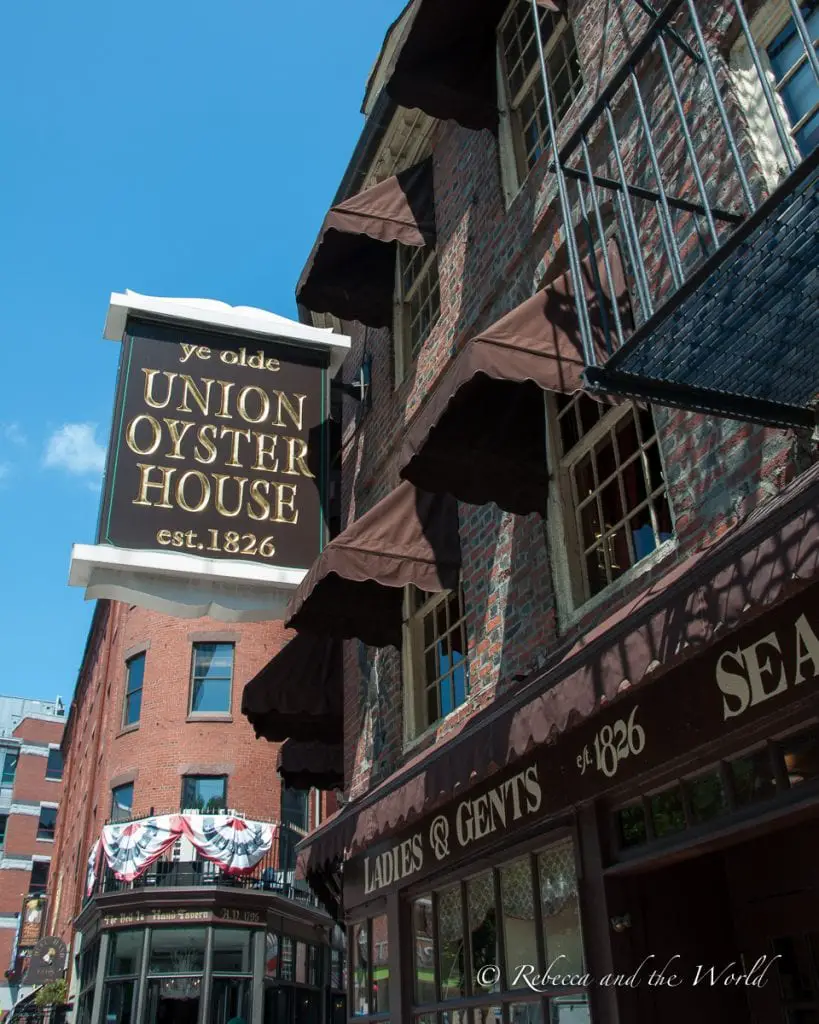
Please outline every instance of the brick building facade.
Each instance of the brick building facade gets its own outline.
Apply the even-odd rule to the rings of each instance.
[[[133,968],[134,979],[106,982],[106,963],[115,943],[142,943],[147,927],[121,929],[133,921],[239,920],[255,944],[239,955],[238,971],[253,971],[236,991],[221,990],[208,971],[177,1004],[185,1018],[217,1021],[238,1011],[248,1014],[256,974],[263,978],[264,931],[251,928],[273,913],[290,920],[284,927],[294,943],[312,939],[311,949],[329,949],[329,919],[292,880],[294,841],[325,817],[329,796],[316,790],[285,793],[276,769],[276,747],[256,738],[240,711],[242,688],[271,660],[290,635],[278,622],[228,624],[208,619],[180,619],[117,602],[97,602],[62,744],[65,761],[64,805],[54,849],[55,868],[49,882],[51,933],[63,938],[70,951],[68,976],[76,1021],[136,1017],[153,1020],[164,995],[138,979],[148,971],[147,961]],[[241,884],[227,880],[227,907],[218,902],[224,895],[219,877],[197,856],[187,865],[184,847],[165,855],[134,882],[117,881],[101,858],[96,865],[96,878],[89,887],[89,858],[106,823],[143,820],[184,811],[199,815],[228,811],[246,820],[277,824],[272,848],[258,868]],[[153,929],[151,942],[165,943],[175,930]],[[310,981],[314,988],[326,984],[316,976]]]
[[[62,790],[63,768],[60,747],[65,721],[60,703],[18,698],[0,697],[0,755],[2,759],[2,777],[0,781],[0,829],[2,833],[2,852],[0,856],[0,960],[4,965],[4,976],[0,981],[0,1009],[8,1011],[27,989],[25,982],[26,954],[30,952],[32,933],[23,934],[22,925],[27,913],[41,919],[45,917],[45,898],[53,855],[55,831]],[[34,929],[38,938],[42,929]]]
[[[292,626],[345,639],[345,808],[304,844],[302,867],[318,890],[339,902],[351,932],[351,1013],[358,1018],[607,1021],[747,1019],[780,1023],[791,1008],[788,971],[805,953],[795,935],[819,919],[812,895],[802,918],[777,905],[775,926],[752,914],[754,871],[774,871],[776,838],[752,840],[741,784],[747,758],[771,756],[777,803],[755,811],[783,814],[778,827],[796,827],[785,812],[814,771],[795,772],[795,732],[815,727],[815,694],[729,733],[752,699],[720,704],[728,653],[780,635],[767,610],[805,623],[808,646],[815,636],[816,451],[809,427],[779,425],[781,414],[737,403],[727,419],[728,398],[693,388],[649,405],[646,391],[593,390],[578,371],[582,316],[569,238],[576,230],[579,271],[597,261],[598,277],[586,300],[613,335],[615,277],[602,252],[622,267],[630,327],[641,340],[686,283],[706,291],[719,270],[720,250],[738,223],[746,232],[808,181],[806,205],[791,213],[792,251],[813,253],[783,276],[797,279],[815,256],[816,164],[815,110],[819,73],[799,41],[803,26],[788,3],[670,4],[659,21],[637,3],[486,3],[466,26],[456,5],[418,1],[392,26],[367,88],[365,128],[298,286],[303,315],[315,324],[337,324],[354,342],[341,374],[345,385],[367,383],[366,401],[345,397],[342,438],[342,531],[334,563],[324,554],[290,609]],[[643,956],[696,955],[696,935],[711,929],[701,948],[720,961],[775,948],[773,929],[789,937],[780,995],[754,1001],[690,990],[628,992],[578,979],[634,970]],[[342,565],[345,544],[365,560],[370,539],[397,562],[406,542],[391,504],[403,481],[458,500],[461,598],[444,577],[423,588],[411,567]],[[402,642],[373,643],[371,625],[348,610],[377,583],[385,600],[396,583],[408,584],[400,617]],[[538,11],[559,146],[575,147],[566,203],[553,165],[531,11]],[[575,980],[547,983],[540,996],[511,980],[515,962],[548,964],[551,943]],[[522,515],[496,479],[509,479],[504,462],[542,479],[543,507]],[[519,424],[534,391],[541,402],[541,466],[520,456],[537,447]],[[713,719],[702,735],[694,683],[715,673]],[[710,761],[716,798],[702,811],[687,778]],[[636,713],[651,706],[661,751],[634,768],[649,742]],[[435,225],[411,191],[429,160]],[[796,114],[786,85],[802,67],[810,105]],[[546,387],[520,337],[524,332],[536,355],[563,365]],[[343,614],[328,604],[330,564],[345,582]],[[765,120],[768,81],[785,135],[785,144]],[[374,983],[375,943],[382,950],[389,932],[389,970]],[[777,333],[775,316],[747,327],[748,337]],[[798,866],[796,889],[813,892],[810,868]],[[431,535],[418,503],[417,552]],[[481,341],[502,350],[493,364],[475,352]],[[486,985],[474,973],[481,964],[501,965]],[[745,234],[748,272],[762,260]],[[768,301],[762,286],[746,299],[750,310]],[[819,1007],[819,988],[804,987],[805,1006]],[[528,300],[540,302],[537,324],[525,321]],[[512,835],[528,809],[541,819]],[[378,245],[381,260],[396,273],[375,278]],[[791,346],[813,343],[816,333],[796,333]],[[637,487],[627,468],[639,462],[645,475]],[[641,102],[654,145],[642,135]],[[731,907],[708,903],[730,891]],[[804,12],[816,37],[816,8]],[[799,679],[819,675],[816,659]],[[765,684],[752,705],[771,696]]]

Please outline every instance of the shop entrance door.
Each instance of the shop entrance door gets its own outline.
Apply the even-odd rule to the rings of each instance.
[[[146,1020],[150,1024],[197,1024],[199,1012],[199,998],[177,998],[157,996],[155,1000],[150,1000]]]

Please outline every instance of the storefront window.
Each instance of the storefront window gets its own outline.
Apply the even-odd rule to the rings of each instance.
[[[686,782],[687,797],[693,823],[704,823],[726,812],[727,808],[727,801],[720,774],[716,772],[712,772]]]
[[[616,814],[618,836],[620,847],[624,849],[644,844],[648,840],[644,806],[640,803],[620,809]]]
[[[681,831],[686,827],[685,812],[680,787],[676,787],[654,795],[650,799],[651,812],[654,834],[658,838]]]
[[[432,899],[428,896],[414,901],[412,911],[414,939],[414,950],[415,1002],[420,1005],[436,1002],[435,993],[434,962],[435,955],[432,916]]]
[[[507,988],[521,988],[525,983],[518,978],[520,965],[534,965],[538,963],[538,956],[531,865],[528,856],[505,866],[500,871],[506,957]]]
[[[106,985],[105,996],[105,1010],[103,1019],[109,1024],[130,1024],[133,1018],[136,981],[124,981],[122,982],[110,983]]]
[[[265,972],[266,976],[274,978],[278,976],[279,964],[280,938],[278,934],[267,932],[266,937]]]
[[[294,940],[288,936],[282,935],[281,940],[280,969],[280,979],[288,981],[294,981]]]
[[[464,955],[462,905],[460,886],[456,885],[439,894],[438,906],[439,964],[442,1000],[455,999],[465,995]]]
[[[587,1024],[589,1019],[576,868],[573,843],[568,837],[525,856],[495,866],[457,884],[413,900],[412,910],[415,963],[415,1024],[427,1024],[423,1006],[448,1001],[448,1009],[428,1016],[431,1024],[544,1024],[557,1021]],[[528,965],[541,976],[554,962],[552,994],[545,992],[550,1012],[544,1016],[543,1001],[531,989],[519,968]],[[484,1005],[474,1005],[481,996],[488,1000]],[[438,990],[434,969],[437,955]]]
[[[187,977],[181,976],[176,978],[153,979],[148,982],[146,1003],[147,1007],[146,1021],[150,1021],[154,1024],[197,1024],[198,1019],[201,987],[201,977]]]
[[[389,954],[387,920],[386,914],[371,919],[370,923],[372,962],[372,1013],[383,1013],[389,1011]]]
[[[741,806],[764,799],[769,799],[775,795],[776,787],[768,749],[764,748],[732,762],[731,768],[737,804]]]
[[[497,964],[499,956],[497,924],[495,909],[494,879],[490,871],[467,882],[467,901],[469,916],[470,938],[473,975],[486,965]],[[500,983],[499,979],[487,989],[490,991],[499,990]]]
[[[253,933],[248,929],[236,929],[216,928],[213,934],[213,952],[212,969],[214,973],[247,974],[252,974],[252,939]]]
[[[783,742],[782,746],[785,768],[790,786],[796,786],[819,777],[819,735],[815,730],[811,732],[790,738]]]
[[[148,973],[152,975],[166,974],[170,975],[202,973],[204,969],[206,930],[202,928],[167,928],[152,930]]]
[[[352,929],[352,938],[351,951],[353,959],[352,970],[352,1014],[357,1015],[367,1015],[370,1011],[368,993],[369,959],[368,938],[368,926],[366,921],[354,925]]]
[[[545,961],[547,965],[557,962],[556,970],[562,975],[578,975],[584,973],[584,962],[577,878],[572,842],[568,840],[553,846],[538,855],[538,863],[545,955]]]
[[[249,1024],[251,1017],[251,994],[252,984],[251,979],[214,978],[212,984],[211,998],[210,1005],[211,1010],[209,1018],[210,1024],[226,1024],[237,1019],[242,1020]]]
[[[293,997],[295,990],[288,986],[268,986],[265,991],[264,1014],[264,1024],[280,1024],[291,1021]]]
[[[388,925],[386,915],[380,915],[354,924],[350,930],[351,940],[350,952],[352,957],[352,1002],[351,1013],[355,1016],[382,1014],[389,1012],[389,956]]]
[[[109,960],[107,972],[108,976],[135,976],[139,974],[139,967],[144,933],[143,929],[129,929],[112,933],[110,937],[109,950]]]

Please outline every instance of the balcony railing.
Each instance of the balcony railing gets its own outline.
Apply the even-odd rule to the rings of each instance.
[[[766,50],[758,46],[742,0],[670,0],[658,14],[645,0],[634,0],[650,17],[647,29],[571,133],[558,133],[549,88],[545,100],[560,203],[589,388],[771,424],[814,425],[819,347],[819,196],[819,61],[816,50],[818,3],[788,0],[788,21]],[[602,346],[593,334],[585,291],[578,284],[587,255],[599,289],[614,282],[606,243],[613,235],[621,251],[632,300],[633,322],[626,323],[614,307]]]
[[[105,894],[176,888],[225,887],[270,893],[314,907],[320,906],[306,882],[295,880],[296,844],[304,838],[303,832],[288,825],[276,823],[273,846],[247,874],[233,874],[203,856],[183,837],[176,842],[132,881],[119,880],[101,855],[99,872],[91,892],[86,894],[86,903],[96,896]],[[108,824],[127,824],[127,820],[119,819]],[[143,815],[129,820],[140,821],[148,816]]]

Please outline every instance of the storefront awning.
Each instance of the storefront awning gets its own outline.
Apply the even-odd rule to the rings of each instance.
[[[463,502],[478,505],[494,502],[504,510],[522,515],[545,511],[548,481],[543,391],[573,393],[582,387],[583,356],[570,272],[564,273],[466,344],[445,373],[407,433],[400,459],[400,475],[426,490],[450,493]],[[589,258],[582,265],[595,343],[603,352],[605,319],[612,323],[610,288],[602,258],[596,275]],[[607,250],[621,319],[630,324],[630,306],[617,242],[611,240]],[[598,286],[602,289],[603,303],[598,300]]]
[[[343,729],[343,677],[341,644],[326,637],[297,633],[244,688],[242,700],[242,713],[248,718],[258,738],[262,737],[273,743],[289,739],[338,741]]]
[[[316,560],[290,603],[286,625],[303,631],[320,633],[340,639],[357,638],[372,647],[401,646],[403,588],[411,583],[425,592],[439,592],[457,587],[461,561],[457,503],[447,495],[424,493],[405,481],[331,541]]]
[[[317,741],[300,741],[288,739],[281,745],[278,756],[277,769],[287,787],[305,790],[314,788],[325,791],[343,788],[343,747],[340,737],[337,743],[325,743]]]
[[[416,0],[416,9],[406,30],[386,85],[387,92],[399,106],[421,109],[430,116],[444,120],[454,120],[466,128],[495,130],[498,122],[496,54],[498,25],[508,5],[508,0],[475,0],[467,6],[455,0]],[[537,0],[541,7],[557,11],[563,7],[557,0]]]
[[[420,754],[366,796],[344,808],[301,844],[299,870],[306,876],[334,871],[345,858],[395,832],[398,828],[464,794],[468,788],[546,744],[557,741],[556,759],[567,759],[561,735],[599,711],[604,704],[633,687],[651,687],[688,662],[729,639],[731,634],[819,580],[819,468],[818,464],[715,544],[680,563],[583,636],[499,708],[491,706],[470,720],[457,736],[427,754]],[[678,706],[668,705],[669,722],[684,722],[686,671],[673,675],[681,688]],[[716,716],[722,723],[721,692],[714,682]],[[572,765],[578,751],[572,747]]]
[[[296,291],[298,302],[313,312],[329,313],[343,320],[355,320],[372,327],[392,326],[395,277],[396,242],[415,247],[434,244],[436,240],[431,159],[427,159],[331,208],[325,219],[316,245],[298,283]]]

